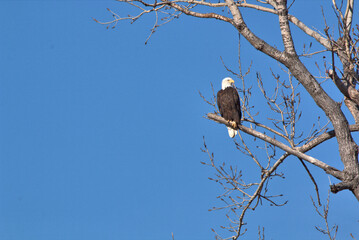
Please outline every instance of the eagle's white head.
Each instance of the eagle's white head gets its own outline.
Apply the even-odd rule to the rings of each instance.
[[[228,87],[235,87],[234,84],[234,80],[232,78],[228,77],[227,77],[223,79],[222,82],[222,90],[226,89]]]

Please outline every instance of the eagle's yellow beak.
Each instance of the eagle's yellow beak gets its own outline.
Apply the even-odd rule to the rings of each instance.
[[[232,79],[229,80],[230,83],[234,83],[235,81]]]

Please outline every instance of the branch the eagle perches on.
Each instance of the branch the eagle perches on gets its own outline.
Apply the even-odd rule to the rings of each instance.
[[[240,131],[260,139],[277,147],[281,149],[290,155],[293,155],[314,165],[320,168],[325,171],[325,172],[342,181],[341,183],[331,185],[330,188],[333,193],[336,193],[342,190],[347,189],[351,189],[359,184],[359,178],[352,179],[351,181],[346,181],[347,177],[344,172],[337,169],[317,159],[304,153],[318,145],[331,138],[335,137],[335,133],[334,130],[326,132],[320,135],[308,143],[300,147],[293,148],[283,143],[260,132],[252,128],[247,127],[243,125],[239,125],[238,127]],[[230,123],[222,117],[214,113],[208,113],[207,118],[214,121],[225,125],[231,127]],[[359,125],[350,125],[350,131],[352,132],[359,131]]]

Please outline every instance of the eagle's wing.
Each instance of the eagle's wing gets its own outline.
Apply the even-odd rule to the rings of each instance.
[[[237,91],[235,88],[227,88],[226,90],[228,91],[226,95],[228,99],[228,103],[230,103],[230,117],[233,120],[239,125],[241,121],[241,106],[238,92]]]
[[[223,116],[222,112],[222,108],[221,103],[222,102],[223,90],[221,90],[217,92],[217,104],[219,111],[221,115],[222,116]]]
[[[236,89],[233,88],[234,91],[233,92],[234,99],[232,100],[234,101],[237,112],[239,112],[241,116],[241,107],[240,102],[239,95]]]

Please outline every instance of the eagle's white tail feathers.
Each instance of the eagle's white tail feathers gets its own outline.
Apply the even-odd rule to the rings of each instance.
[[[227,127],[229,136],[232,138],[234,138],[237,134],[237,130],[233,129],[229,127]]]

